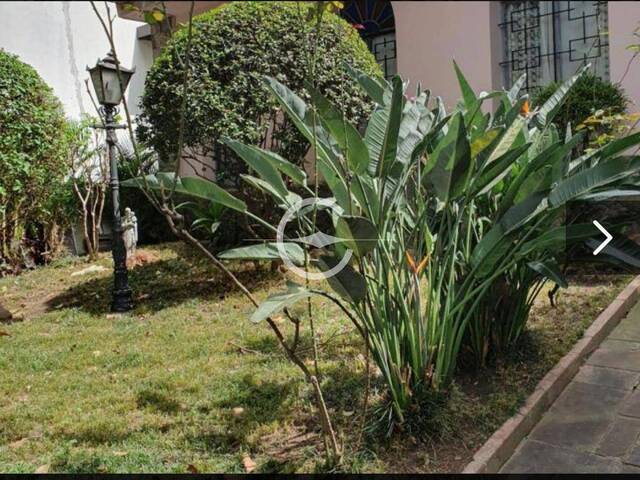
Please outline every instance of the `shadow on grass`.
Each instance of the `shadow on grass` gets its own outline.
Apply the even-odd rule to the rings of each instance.
[[[186,441],[197,448],[212,451],[221,451],[228,452],[236,449],[246,442],[249,436],[255,433],[259,426],[274,423],[278,423],[291,418],[300,381],[292,380],[285,383],[267,382],[261,380],[252,375],[247,375],[236,384],[231,386],[225,396],[214,401],[200,410],[204,413],[218,411],[220,416],[217,422],[211,423],[206,427],[186,437]]]
[[[191,263],[191,257],[162,260],[138,266],[129,272],[129,283],[133,292],[135,313],[154,312],[195,299],[224,299],[227,295],[239,291],[231,281],[209,264],[198,259]],[[46,306],[48,310],[63,308],[77,308],[93,315],[102,315],[110,312],[111,293],[113,286],[113,280],[111,274],[104,277],[89,279],[68,289],[47,301]],[[264,286],[278,279],[280,275],[265,268],[257,271],[247,265],[245,268],[234,272],[237,277],[250,291]]]

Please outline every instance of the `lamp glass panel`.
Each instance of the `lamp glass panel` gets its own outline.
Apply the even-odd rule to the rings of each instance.
[[[117,72],[114,70],[102,69],[102,77],[104,96],[104,104],[114,105],[118,105],[122,98]]]
[[[91,80],[99,103],[102,104],[104,103],[104,94],[102,86],[102,80],[100,68],[94,68],[90,70]]]

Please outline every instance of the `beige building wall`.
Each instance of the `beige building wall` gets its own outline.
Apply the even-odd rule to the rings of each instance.
[[[393,1],[396,29],[398,72],[414,84],[418,81],[444,99],[448,107],[454,106],[460,95],[451,60],[455,59],[476,92],[504,87],[499,63],[504,55],[500,29],[500,1],[415,2]],[[640,25],[640,1],[610,1],[608,5],[610,57],[610,81],[620,82],[634,104],[629,110],[640,111],[640,56],[628,65],[634,53],[626,48],[629,44],[640,43],[640,39],[632,34]]]
[[[472,86],[478,92],[500,86],[499,70],[493,67],[499,62],[500,44],[493,44],[500,39],[492,30],[498,31],[495,2],[456,1],[414,2],[393,1],[392,5],[395,12],[398,72],[414,84],[419,80],[424,88],[428,88],[435,94],[442,96],[447,107],[453,107],[459,96],[459,88],[453,67],[452,60],[456,61]]]
[[[610,78],[612,82],[622,82],[622,86],[633,103],[629,110],[635,112],[640,112],[640,56],[635,58],[630,64],[634,52],[630,51],[626,47],[632,44],[640,44],[640,38],[633,35],[634,30],[640,26],[640,1],[616,1],[608,3],[609,22]]]
[[[472,86],[477,92],[504,87],[500,63],[503,57],[502,35],[499,29],[501,1],[487,1],[392,1],[396,23],[397,69],[403,78],[410,80],[413,86],[420,80],[422,86],[443,97],[448,107],[453,107],[459,96],[459,90],[451,59],[456,60]],[[610,70],[611,81],[617,82],[622,79],[633,53],[625,48],[630,44],[640,42],[632,33],[640,24],[640,1],[610,1],[608,5],[609,16]],[[621,83],[636,106],[636,110],[640,110],[640,58],[636,58]],[[184,22],[188,17],[189,2],[168,1],[164,4],[177,23]],[[225,3],[221,1],[198,1],[194,13],[200,13]],[[140,20],[139,13],[124,10],[122,2],[117,2],[119,17]],[[156,1],[133,2],[143,9],[157,5]],[[143,69],[139,69],[139,76],[143,77]]]

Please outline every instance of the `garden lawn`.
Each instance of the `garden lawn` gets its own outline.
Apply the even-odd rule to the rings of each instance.
[[[322,445],[310,391],[298,369],[286,360],[266,325],[255,325],[247,320],[253,309],[235,289],[202,259],[176,243],[143,250],[154,260],[132,270],[130,278],[137,308],[128,315],[110,315],[111,261],[106,254],[96,263],[107,270],[72,276],[90,265],[73,258],[15,277],[0,279],[0,302],[24,320],[0,326],[0,363],[0,472],[209,472],[287,472],[322,471]],[[512,357],[486,370],[460,373],[448,394],[424,399],[421,410],[412,414],[407,429],[387,439],[381,429],[375,429],[376,408],[383,403],[384,388],[373,371],[366,432],[359,443],[365,366],[361,342],[343,316],[329,303],[316,300],[323,390],[345,447],[344,470],[370,472],[416,472],[459,471],[488,436],[518,408],[540,379],[576,341],[601,310],[607,306],[628,281],[629,277],[573,277],[574,286],[559,293],[557,308],[551,308],[544,293],[534,308],[530,329]],[[233,267],[260,299],[284,288],[285,276],[264,266],[257,271],[252,263]],[[301,347],[311,363],[311,341],[304,337]],[[276,318],[284,329],[288,329],[286,319]]]

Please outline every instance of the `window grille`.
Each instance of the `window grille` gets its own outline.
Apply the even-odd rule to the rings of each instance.
[[[381,67],[383,71],[385,78],[389,79],[395,75],[397,70],[397,55],[395,31],[395,21],[391,2],[387,0],[349,0],[340,14],[356,28]]]
[[[608,18],[606,1],[503,1],[502,6],[502,21],[499,25],[502,31],[505,56],[500,64],[503,69],[505,86],[509,86],[523,73],[528,74],[524,89],[531,91],[552,82],[562,81],[570,77],[583,65],[591,63],[593,72],[605,80],[609,80],[609,55],[607,29]]]

